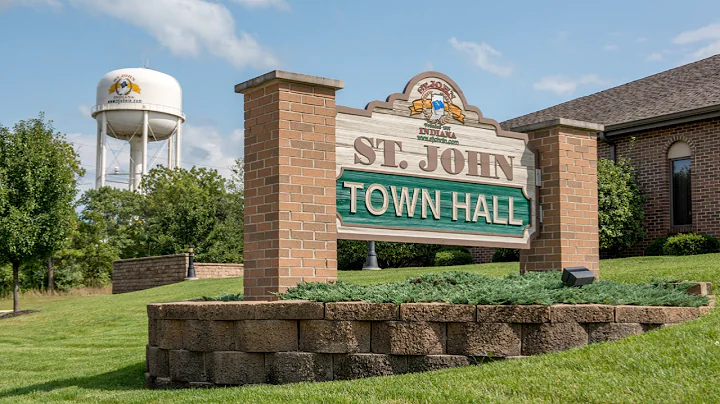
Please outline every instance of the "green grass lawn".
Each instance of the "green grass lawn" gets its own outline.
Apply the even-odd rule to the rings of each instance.
[[[720,402],[720,309],[696,320],[612,343],[597,344],[574,350],[522,359],[427,373],[339,382],[201,390],[155,391],[144,390],[144,348],[147,336],[146,304],[242,291],[242,280],[237,278],[188,282],[122,295],[52,297],[28,296],[21,301],[23,309],[41,309],[40,313],[0,321],[0,402],[65,402],[69,401],[126,402],[420,402]],[[675,278],[720,283],[720,254],[692,257],[652,257],[602,261],[601,274],[602,278],[634,283],[648,281],[652,278]],[[448,268],[412,268],[386,271],[341,273],[340,278],[348,282],[373,285]],[[498,276],[517,271],[517,264],[491,264],[456,267],[461,270]],[[1,300],[0,310],[11,308],[11,301]]]

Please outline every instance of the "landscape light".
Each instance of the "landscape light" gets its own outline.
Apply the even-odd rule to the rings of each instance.
[[[195,272],[194,263],[194,247],[191,243],[188,248],[189,258],[187,276],[184,280],[194,280],[198,279]]]
[[[581,286],[593,283],[595,278],[593,273],[585,267],[579,266],[581,267],[568,267],[563,269],[562,276],[562,281],[565,285],[570,286]]]

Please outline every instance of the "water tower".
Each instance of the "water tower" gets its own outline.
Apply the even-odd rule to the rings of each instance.
[[[148,142],[167,141],[168,168],[180,167],[181,145],[181,130],[185,117],[182,111],[182,90],[177,80],[166,74],[146,68],[127,68],[111,71],[102,77],[97,86],[97,104],[92,110],[92,115],[98,122],[96,176],[96,188],[104,186],[106,181],[106,158],[108,146],[107,136],[130,142],[129,189],[133,191],[139,190],[142,177],[148,172]]]

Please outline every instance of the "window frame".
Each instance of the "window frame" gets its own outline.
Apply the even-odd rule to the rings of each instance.
[[[669,196],[670,202],[670,221],[671,227],[685,227],[693,225],[693,220],[692,213],[693,209],[692,202],[692,155],[668,159],[669,165],[669,188],[670,192]],[[675,204],[674,181],[674,162],[688,160],[690,169],[689,172],[689,222],[684,224],[675,224]]]

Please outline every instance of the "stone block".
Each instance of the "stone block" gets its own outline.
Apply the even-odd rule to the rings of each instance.
[[[197,307],[198,317],[199,320],[222,320],[226,321],[249,320],[255,318],[255,302],[247,302],[237,301],[235,302],[205,302]]]
[[[215,351],[227,351],[234,350],[236,338],[234,333],[235,327],[235,323],[231,321],[212,321],[188,320],[184,322],[183,339],[183,348],[190,351],[208,352]]]
[[[303,382],[311,382],[328,381],[333,380],[332,354],[325,354],[302,352],[277,352],[279,353],[266,354],[265,363],[265,368],[268,382],[274,384],[281,384]]]
[[[229,351],[217,351],[206,355],[206,367],[208,380],[218,385],[235,385],[258,384],[265,382],[265,354],[261,353],[249,353]]]
[[[166,303],[160,304],[157,310],[157,319],[174,319],[179,320],[198,319],[197,307],[202,303],[198,302],[174,302],[172,303]]]
[[[244,320],[236,322],[237,341],[237,350],[244,352],[272,352],[295,351],[298,349],[298,322],[290,320]]]
[[[148,318],[152,319],[156,319],[159,318],[160,314],[160,306],[163,304],[158,303],[154,303],[152,304],[148,304],[147,306],[147,310]]]
[[[714,307],[710,306],[700,306],[702,307],[698,307],[698,314],[700,315],[704,315],[708,313],[714,309]]]
[[[153,318],[148,318],[148,344],[152,346],[157,346],[158,342],[157,334],[158,320],[157,320]]]
[[[314,320],[301,320],[299,324],[300,330],[300,334],[299,347],[300,351],[323,353],[347,353],[370,352],[370,343],[371,329],[370,322],[348,321]]]
[[[270,302],[261,302],[255,303],[255,319],[260,320],[266,319],[281,320],[323,319],[324,315],[324,304],[320,302],[314,302],[302,300],[281,300]]]
[[[400,305],[400,320],[405,321],[445,322],[471,322],[475,321],[475,316],[476,308],[472,305],[457,304],[437,303],[406,303]]]
[[[651,306],[616,306],[615,319],[616,323],[636,323],[653,324],[676,323],[692,320],[700,315],[697,307],[673,307]]]
[[[154,377],[170,377],[169,368],[169,351],[155,347],[148,346],[146,352],[147,370],[150,375]]]
[[[687,290],[687,294],[702,295],[712,295],[712,282],[692,282],[695,284]]]
[[[555,322],[602,323],[610,323],[614,321],[614,306],[590,304],[572,305],[561,304],[559,305],[554,305],[550,307],[550,321]]]
[[[378,303],[356,302],[338,302],[334,303],[325,303],[325,320],[364,321],[376,321],[399,320],[399,305],[392,303]]]
[[[548,306],[538,305],[477,305],[477,322],[500,323],[542,323],[549,322],[550,316],[550,310]]]
[[[188,382],[206,382],[207,380],[204,362],[204,354],[201,352],[195,352],[184,350],[171,350],[169,353],[169,369],[171,379],[175,381]]]
[[[398,355],[422,355],[443,354],[446,340],[446,330],[445,323],[388,321],[382,322],[373,322],[372,327],[371,351],[375,353]]]
[[[183,349],[183,335],[184,321],[178,320],[157,320],[157,346],[162,349],[174,350]]]
[[[449,323],[447,326],[447,353],[454,355],[481,356],[500,357],[517,356],[521,354],[521,325],[517,324],[501,323]]]
[[[471,365],[471,360],[467,356],[459,355],[425,355],[423,356],[410,356],[407,358],[408,364],[408,372],[420,372],[431,371]]]
[[[547,323],[543,324],[523,324],[522,337],[522,355],[531,355],[564,350],[587,345],[589,339],[587,330],[578,323]]]
[[[645,331],[642,325],[638,323],[596,323],[588,325],[589,343],[594,343],[608,341],[615,341],[631,335],[636,335],[641,334]]]
[[[377,376],[383,376],[407,373],[408,369],[407,357],[403,356],[398,356],[378,354],[359,353],[357,354],[337,354],[333,355],[333,371],[335,380],[347,380]]]

